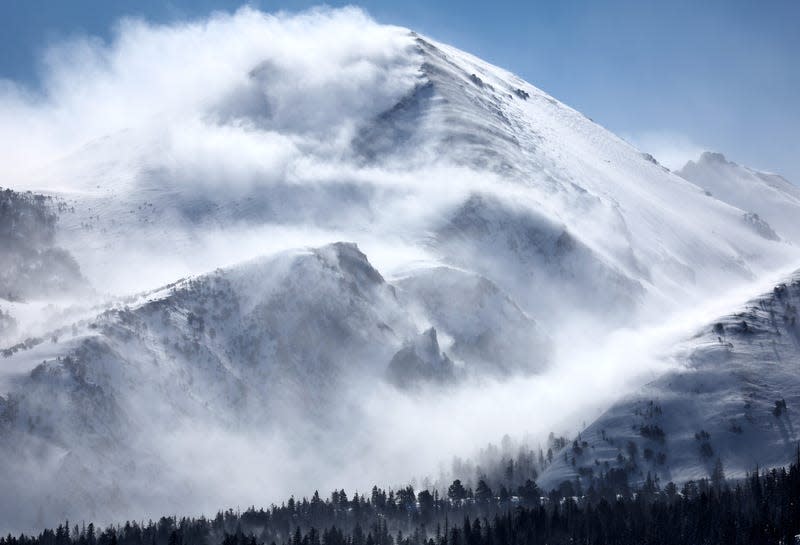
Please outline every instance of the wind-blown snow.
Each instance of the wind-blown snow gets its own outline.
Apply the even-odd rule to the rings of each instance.
[[[40,337],[9,352],[0,384],[5,476],[18,476],[19,502],[0,505],[0,525],[33,526],[37,505],[55,481],[66,494],[48,495],[47,517],[140,516],[213,509],[221,504],[262,502],[313,488],[365,486],[436,473],[441,462],[508,433],[541,437],[554,428],[571,428],[676,363],[662,357],[698,323],[680,321],[688,307],[742,302],[727,295],[780,268],[797,265],[800,253],[770,217],[779,239],[730,199],[715,198],[580,114],[506,71],[403,28],[380,25],[355,8],[272,15],[248,9],[167,27],[136,20],[121,21],[110,44],[86,38],[52,48],[44,63],[44,91],[36,95],[8,82],[0,94],[0,150],[26,150],[22,156],[0,156],[5,182],[57,195],[66,202],[55,241],[73,255],[95,294],[52,307],[16,337]],[[386,380],[389,368],[433,379],[401,392]],[[32,296],[27,310],[48,300]]]
[[[543,486],[556,486],[564,480],[574,479],[581,471],[599,473],[613,467],[628,467],[633,482],[643,482],[649,473],[663,482],[679,482],[708,477],[717,461],[722,462],[729,477],[740,478],[760,467],[783,465],[795,455],[800,434],[795,425],[800,399],[800,384],[797,379],[800,356],[800,326],[797,308],[800,291],[800,277],[794,273],[732,314],[716,318],[700,327],[695,336],[675,346],[671,356],[679,365],[613,405],[578,436],[589,445],[578,451],[569,446],[555,456],[555,463],[546,470],[540,481]]]

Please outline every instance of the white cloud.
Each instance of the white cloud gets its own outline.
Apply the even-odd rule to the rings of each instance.
[[[0,88],[0,161],[6,186],[46,185],[53,180],[32,179],[33,173],[60,158],[74,154],[85,144],[127,130],[127,159],[141,147],[143,167],[176,169],[195,182],[225,179],[227,184],[285,168],[292,159],[309,153],[341,155],[357,123],[391,106],[414,85],[419,67],[407,53],[413,42],[404,29],[376,24],[362,11],[352,8],[340,10],[316,9],[299,15],[267,14],[245,7],[232,14],[217,13],[206,20],[169,26],[155,25],[135,18],[119,22],[113,40],[108,44],[86,37],[55,45],[45,54],[43,89],[38,95],[7,81]],[[80,159],[98,163],[108,159],[120,160],[119,150],[105,157],[103,147],[95,146]]]

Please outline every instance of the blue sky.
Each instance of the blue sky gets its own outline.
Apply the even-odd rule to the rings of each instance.
[[[737,0],[670,1],[630,0],[493,1],[366,0],[358,4],[380,21],[406,26],[459,47],[510,70],[671,164],[700,149],[717,149],[740,163],[781,173],[800,184],[800,0],[741,1]],[[0,9],[0,78],[16,80],[36,89],[38,81],[38,59],[44,46],[78,34],[91,34],[109,40],[115,20],[124,15],[139,15],[158,22],[200,17],[216,9],[233,10],[243,2],[223,0],[73,0],[69,2],[46,0],[1,0]],[[320,3],[299,0],[249,2],[264,11],[300,10]],[[330,1],[333,6],[354,3]]]

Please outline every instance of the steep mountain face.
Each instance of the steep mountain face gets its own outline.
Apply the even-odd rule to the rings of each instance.
[[[694,184],[688,184],[596,124],[518,78],[447,46],[416,36],[416,46],[422,62],[419,82],[408,95],[367,129],[365,141],[398,151],[398,155],[381,155],[371,149],[367,157],[382,157],[384,162],[446,162],[498,177],[489,184],[479,184],[441,212],[448,219],[436,228],[439,255],[464,267],[465,260],[487,272],[480,260],[495,261],[498,256],[480,253],[490,244],[497,253],[509,246],[512,259],[487,276],[534,308],[547,315],[559,309],[541,297],[542,291],[574,291],[572,297],[586,304],[599,293],[626,306],[649,292],[679,299],[696,290],[708,293],[720,288],[705,281],[713,270],[716,281],[735,283],[756,273],[760,265],[783,251],[764,244],[760,233],[741,221],[742,212],[708,198]],[[549,271],[556,285],[530,281],[529,275]],[[520,293],[519,284],[549,287],[530,293]],[[464,230],[469,244],[449,244]],[[704,229],[687,218],[704,216]],[[598,302],[605,320],[609,306]],[[468,247],[467,259],[456,250]],[[560,277],[570,286],[559,290]],[[628,324],[635,320],[635,314],[628,313]],[[515,239],[528,237],[521,245]],[[513,278],[521,272],[522,282]]]
[[[78,264],[68,252],[54,245],[55,236],[59,213],[63,211],[63,204],[50,197],[28,192],[22,193],[0,187],[0,299],[9,302],[35,298],[47,298],[81,290],[84,281]]]
[[[441,352],[435,328],[430,328],[408,343],[394,355],[387,370],[389,379],[400,388],[407,388],[421,382],[448,383],[456,379],[454,365],[447,355]]]
[[[737,164],[728,160],[721,153],[705,152],[695,161],[689,161],[677,174],[703,188],[716,198],[748,212],[743,218],[759,229],[770,239],[780,235],[795,243],[800,242],[800,226],[795,219],[800,207],[800,189],[779,175],[755,170]]]
[[[170,285],[131,305],[119,306],[72,328],[60,337],[9,350],[4,366],[16,370],[3,384],[13,390],[0,401],[0,448],[9,460],[29,458],[31,449],[50,464],[26,468],[23,480],[17,463],[2,466],[3,477],[25,501],[2,509],[7,521],[26,516],[26,501],[41,500],[41,490],[29,485],[32,480],[50,480],[69,486],[70,494],[50,493],[45,508],[75,516],[88,509],[94,517],[122,516],[126,502],[145,493],[136,482],[156,476],[176,488],[167,495],[173,502],[188,484],[168,477],[148,445],[161,444],[172,426],[183,424],[266,433],[286,420],[316,430],[349,428],[363,419],[357,401],[364,388],[387,380],[405,389],[448,383],[486,374],[503,375],[509,364],[502,360],[494,370],[488,348],[526,349],[527,360],[514,371],[530,373],[540,370],[548,358],[547,341],[516,304],[485,279],[446,269],[420,270],[403,279],[402,298],[353,244],[338,243],[311,250],[287,252]],[[462,317],[456,308],[424,307],[426,289],[455,299],[463,295],[485,308],[488,316]],[[418,334],[418,322],[441,324],[453,338],[452,349],[459,359],[459,370],[441,348],[434,328]],[[305,441],[303,433],[290,435],[290,441]],[[116,483],[114,491],[107,486],[111,477]],[[105,470],[96,474],[92,468],[99,465]]]
[[[741,311],[720,318],[700,331],[675,352],[676,367],[614,405],[555,456],[553,464],[542,474],[541,484],[555,486],[562,482],[623,467],[633,482],[643,482],[648,474],[664,483],[710,477],[718,459],[729,477],[741,477],[758,467],[784,465],[796,452],[800,433],[795,424],[800,404],[800,383],[797,378],[800,359],[800,273],[795,273],[789,280],[776,286],[773,291],[747,303]]]
[[[453,342],[448,349],[451,354],[471,367],[491,376],[508,376],[542,371],[552,356],[552,344],[542,330],[511,298],[485,277],[462,270],[446,267],[435,267],[412,270],[395,281],[399,289],[398,295],[408,306],[413,314],[426,316],[437,332]]]
[[[580,114],[513,75],[455,49],[411,33],[391,28],[377,30],[392,47],[391,58],[364,58],[380,76],[374,88],[336,88],[342,106],[323,115],[310,111],[307,119],[298,113],[315,99],[328,102],[333,93],[312,87],[289,109],[283,81],[305,77],[281,61],[261,60],[236,88],[202,103],[204,117],[213,120],[214,143],[242,138],[248,149],[284,149],[279,165],[228,165],[214,147],[197,151],[208,164],[204,168],[188,158],[186,147],[195,142],[170,125],[156,135],[133,128],[97,141],[47,170],[41,183],[63,171],[82,181],[82,193],[62,193],[77,212],[64,219],[70,236],[63,241],[99,291],[123,294],[167,284],[176,275],[197,274],[263,254],[265,237],[271,251],[342,240],[356,240],[365,248],[380,246],[386,254],[404,255],[479,272],[521,302],[535,320],[578,310],[604,326],[630,325],[697,297],[720,292],[796,258],[796,249],[774,239],[757,218],[707,195]],[[106,255],[112,246],[141,267],[137,276]],[[356,92],[378,96],[355,114]],[[404,265],[402,257],[389,263],[389,270]],[[611,300],[617,307],[612,320],[607,313]],[[336,59],[319,59],[333,71]],[[171,266],[155,268],[150,263],[161,260]]]
[[[119,116],[73,118],[83,146],[42,167],[33,181],[68,207],[45,246],[67,251],[92,289],[57,306],[46,292],[33,297],[27,310],[42,319],[26,319],[0,361],[0,476],[12,491],[0,503],[0,526],[30,528],[40,507],[48,517],[108,518],[214,508],[231,503],[333,483],[344,474],[364,478],[366,465],[398,468],[418,455],[422,435],[445,457],[499,438],[511,417],[543,427],[563,424],[557,415],[627,392],[628,382],[603,387],[588,380],[633,350],[644,355],[653,347],[637,340],[639,327],[675,327],[676,311],[708,301],[800,260],[789,225],[796,195],[772,179],[754,175],[775,192],[755,192],[742,201],[679,177],[582,115],[508,72],[405,29],[378,25],[356,10],[329,10],[281,19],[247,9],[178,28],[140,25],[102,51],[97,85],[87,86],[81,73],[66,65],[55,89],[81,92],[40,105],[43,114],[94,116],[109,93],[125,105]],[[777,441],[769,425],[784,422],[795,403],[792,390],[757,378],[761,367],[793,357],[789,323],[757,314],[741,332],[733,318],[686,359],[699,364],[666,385],[650,413],[684,415],[661,425],[671,451],[650,447],[657,461],[662,450],[675,477],[695,475],[687,444],[723,451],[715,442],[732,419],[745,431],[735,392],[748,365],[758,400],[751,402],[754,438]],[[610,447],[591,442],[610,461],[626,435],[634,436],[641,460],[647,441],[662,439],[653,424],[629,420],[630,404]],[[768,308],[791,319],[794,285]],[[696,440],[688,433],[707,413],[718,425]],[[144,64],[137,52],[142,43],[171,54]],[[775,421],[759,417],[777,395],[787,403]],[[586,385],[581,395],[553,395],[569,378]],[[132,81],[152,82],[135,94],[126,93]],[[552,466],[552,476],[573,471],[570,463]],[[710,392],[695,400],[680,389]],[[440,460],[430,460],[424,471],[435,472]]]
[[[379,377],[398,346],[415,331],[397,300],[393,290],[354,245],[338,244],[312,251],[288,253],[175,284],[151,296],[140,305],[110,309],[65,339],[39,345],[31,354],[24,349],[10,356],[11,362],[28,359],[35,366],[29,375],[21,374],[19,394],[13,396],[15,421],[22,430],[25,422],[43,420],[53,396],[76,396],[74,404],[65,399],[61,410],[84,408],[88,412],[73,415],[62,413],[63,422],[47,424],[48,438],[65,445],[68,437],[85,436],[81,428],[111,430],[122,435],[153,417],[147,411],[201,413],[211,418],[224,417],[243,426],[246,413],[257,419],[268,414],[263,409],[312,410],[325,402],[321,397],[361,373]],[[184,394],[152,399],[153,390],[161,391],[165,384]],[[91,400],[96,392],[106,405],[106,410],[94,411]],[[42,351],[60,354],[36,365]],[[143,407],[141,398],[153,401]]]
[[[71,305],[76,297],[86,297],[92,294],[77,262],[72,254],[57,243],[61,229],[59,218],[68,211],[64,202],[51,196],[0,188],[0,346],[12,345],[53,328],[52,318],[62,310],[63,305]]]
[[[568,229],[536,211],[507,204],[494,198],[474,195],[459,207],[437,234],[437,249],[460,266],[475,268],[490,277],[499,278],[530,309],[547,309],[552,315],[576,308],[614,318],[624,323],[629,320],[644,295],[644,289],[640,282],[622,273],[572,235]],[[585,298],[587,291],[596,295],[589,302]]]

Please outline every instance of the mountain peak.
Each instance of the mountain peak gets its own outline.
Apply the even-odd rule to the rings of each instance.
[[[729,164],[730,163],[727,159],[722,153],[718,152],[708,151],[704,151],[701,155],[699,159],[700,162]]]
[[[740,209],[745,213],[741,216],[746,225],[758,227],[757,232],[768,235],[767,238],[777,240],[777,234],[771,230],[793,242],[800,242],[800,227],[795,219],[800,211],[800,189],[779,175],[752,169],[729,160],[720,152],[705,152],[696,160],[687,162],[676,174],[704,189],[708,194],[721,201]],[[764,229],[763,222],[768,222],[770,228]]]
[[[352,242],[337,242],[318,248],[313,252],[322,258],[328,265],[337,267],[357,279],[365,281],[370,284],[381,284],[385,282],[382,276],[370,263],[366,255],[359,249],[357,244]]]

